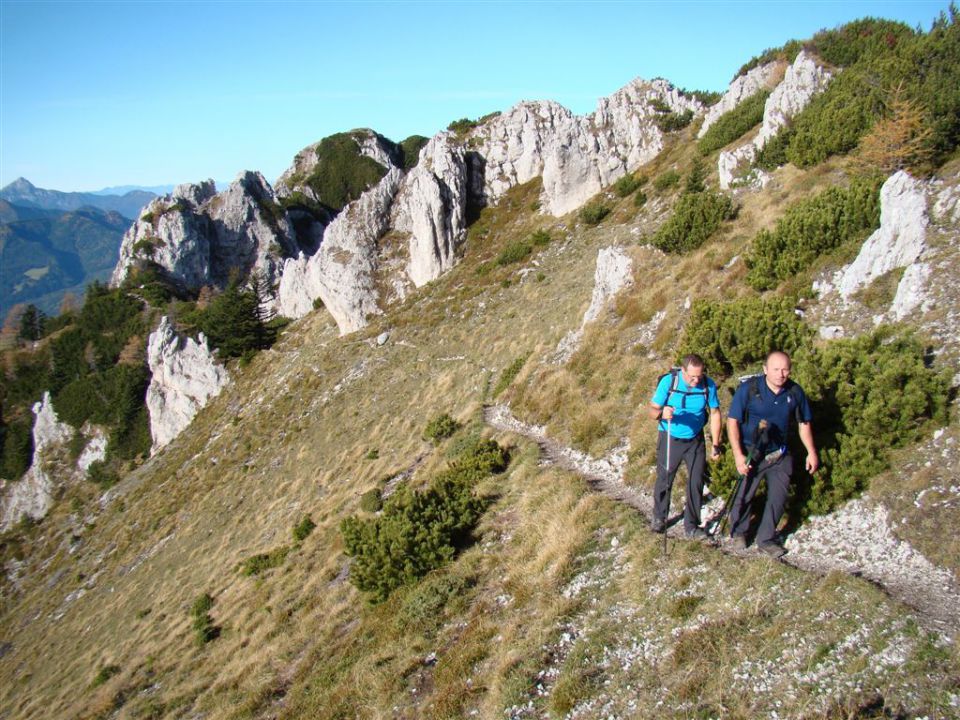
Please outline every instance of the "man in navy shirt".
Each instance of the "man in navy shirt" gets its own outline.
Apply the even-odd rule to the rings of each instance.
[[[686,537],[696,539],[707,539],[707,534],[700,526],[700,514],[704,484],[705,448],[703,429],[709,415],[712,444],[711,461],[720,456],[720,436],[722,424],[716,385],[705,373],[704,362],[700,355],[690,354],[683,358],[681,368],[665,374],[660,380],[650,403],[649,413],[651,418],[658,420],[657,475],[654,491],[654,505],[651,529],[659,534],[665,531],[673,482],[682,460],[686,463],[688,475],[684,513],[684,526]]]
[[[777,539],[777,527],[785,508],[793,467],[793,460],[787,446],[788,430],[793,423],[797,425],[799,436],[807,452],[805,467],[812,475],[820,465],[813,437],[810,405],[801,387],[789,379],[791,364],[789,356],[780,350],[768,354],[763,366],[763,374],[742,382],[733,397],[727,420],[727,431],[738,472],[747,476],[732,503],[730,514],[734,547],[745,548],[750,519],[750,506],[761,479],[767,478],[767,499],[756,535],[756,544],[761,550],[774,557],[781,557],[785,551]],[[755,448],[758,460],[753,467],[748,466],[748,457]],[[766,428],[760,432],[760,420],[766,420]]]

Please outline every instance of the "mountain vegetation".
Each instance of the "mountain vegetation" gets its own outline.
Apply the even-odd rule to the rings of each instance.
[[[960,702],[960,613],[950,600],[960,578],[960,543],[948,529],[960,520],[955,477],[960,468],[956,389],[960,198],[956,127],[957,13],[953,7],[926,32],[870,18],[768,51],[744,68],[807,51],[840,72],[759,154],[770,175],[766,185],[718,190],[718,153],[749,134],[762,118],[763,93],[745,101],[696,141],[701,115],[654,108],[664,147],[561,218],[540,211],[547,178],[516,184],[472,214],[452,270],[404,294],[345,337],[322,305],[293,324],[274,316],[264,278],[235,276],[225,287],[186,291],[149,262],[119,288],[91,284],[82,304],[55,317],[23,305],[4,330],[0,466],[12,486],[31,460],[31,406],[47,388],[61,422],[107,428],[107,453],[82,482],[66,484],[43,520],[21,522],[0,536],[0,704],[11,718],[246,718],[953,717]],[[792,376],[810,397],[822,468],[811,476],[797,458],[783,533],[797,539],[781,563],[760,554],[650,533],[643,511],[656,475],[656,431],[645,410],[657,378],[689,351],[703,355],[725,411],[741,377],[755,374],[774,347],[792,354]],[[231,381],[172,443],[151,456],[146,406],[146,340],[162,314],[187,334],[204,333],[230,368]],[[888,173],[913,171],[925,208],[924,249],[913,264],[870,277],[860,291],[841,297],[834,288],[879,224]],[[310,187],[329,217],[386,175],[347,132],[311,146],[317,167],[290,182]],[[738,480],[730,451],[710,468],[711,513]],[[902,279],[917,271],[924,294],[906,313],[893,312]],[[489,118],[452,122],[449,133],[466,149]],[[377,239],[385,267],[406,262],[396,232]],[[616,284],[598,260],[613,246],[622,262]],[[424,142],[401,142],[403,168]],[[683,476],[675,483],[673,508],[682,507]],[[903,574],[875,576],[888,563]]]

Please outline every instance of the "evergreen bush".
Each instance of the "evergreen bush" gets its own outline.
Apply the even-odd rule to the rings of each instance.
[[[300,522],[294,527],[292,533],[295,543],[302,543],[313,531],[316,527],[316,523],[312,519],[310,515],[304,515]]]
[[[257,575],[265,571],[282,565],[291,549],[290,547],[282,546],[269,551],[271,552],[257,554],[247,558],[241,562],[239,569],[241,574],[248,577]]]
[[[502,266],[523,261],[531,255],[533,251],[532,244],[524,240],[516,240],[511,242],[505,247],[496,260],[497,265]]]
[[[341,522],[341,532],[347,553],[354,558],[350,571],[350,580],[359,589],[367,593],[370,601],[376,603],[385,600],[393,590],[402,585],[412,583],[452,559],[458,550],[471,541],[472,530],[488,505],[489,499],[476,496],[474,486],[488,475],[505,471],[509,460],[508,452],[493,441],[483,441],[474,450],[460,457],[435,476],[424,491],[416,492],[405,485],[387,500],[379,517],[365,520],[353,515]]]
[[[663,251],[676,253],[687,252],[701,246],[720,226],[722,222],[735,216],[733,202],[727,195],[717,192],[705,191],[701,192],[683,194],[677,202],[672,215],[652,236],[652,243]]]
[[[493,397],[497,396],[509,386],[517,376],[525,363],[528,355],[522,355],[514,360],[512,363],[503,370],[492,393]]]
[[[29,468],[32,462],[34,446],[33,447],[32,424],[27,418],[8,423],[0,422],[0,477],[11,481],[18,480]]]
[[[581,221],[589,225],[598,225],[611,211],[611,207],[599,202],[594,202],[583,206],[579,211],[578,216]]]
[[[317,163],[310,175],[304,179],[304,184],[313,189],[325,209],[335,214],[350,202],[358,198],[366,190],[380,181],[387,174],[387,169],[373,159],[361,153],[359,143],[353,133],[339,133],[322,139],[315,149]]]
[[[662,192],[678,184],[681,178],[680,173],[675,170],[672,169],[665,171],[654,180],[653,185],[656,190]]]
[[[632,173],[628,173],[616,181],[613,186],[613,190],[618,197],[624,198],[630,195],[642,185],[646,180],[645,176],[639,176]]]
[[[447,413],[443,413],[429,421],[423,433],[423,438],[437,445],[445,439],[451,437],[463,426]]]
[[[761,291],[775,287],[782,281],[793,276],[807,268],[819,257],[847,243],[859,243],[879,225],[880,215],[879,188],[881,181],[860,179],[853,182],[847,187],[833,187],[809,199],[801,201],[789,207],[772,231],[763,230],[758,233],[745,260],[748,268],[747,281],[753,288]]]
[[[204,645],[219,637],[222,629],[214,624],[212,617],[208,614],[214,603],[213,599],[210,595],[205,593],[196,599],[191,608],[190,614],[193,619],[193,627],[195,635],[195,640],[198,645]]]

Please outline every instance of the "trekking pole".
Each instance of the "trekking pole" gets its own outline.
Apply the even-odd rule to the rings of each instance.
[[[669,417],[667,420],[666,447],[666,452],[665,475],[666,479],[669,479],[670,456],[671,438],[671,420]],[[669,518],[664,518],[664,524],[662,542],[662,556],[666,558],[667,552],[667,533],[666,520]],[[667,487],[673,487],[669,482]]]
[[[761,419],[758,424],[757,430],[755,434],[755,438],[759,436],[749,454],[747,460],[747,472],[739,475],[732,491],[725,502],[716,521],[714,536],[722,535],[724,524],[729,515],[729,511],[738,494],[740,488],[749,474],[753,466],[757,462],[763,447],[766,443],[768,423],[765,419]]]

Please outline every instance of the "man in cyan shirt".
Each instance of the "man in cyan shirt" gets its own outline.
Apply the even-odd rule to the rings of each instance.
[[[658,420],[657,475],[654,491],[654,507],[651,528],[656,533],[665,532],[673,482],[681,462],[685,462],[688,473],[684,514],[684,530],[687,538],[706,539],[709,535],[699,526],[704,483],[705,447],[703,429],[709,416],[712,445],[711,461],[720,457],[720,436],[722,424],[716,385],[705,373],[704,361],[699,355],[691,354],[684,357],[680,368],[665,374],[660,380],[650,402],[650,417]]]

